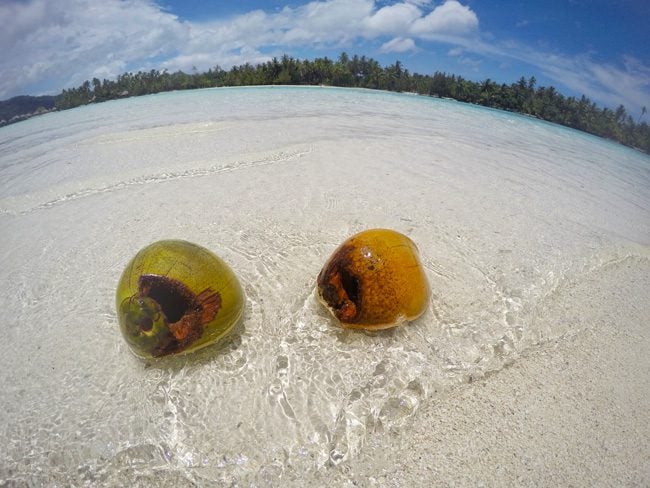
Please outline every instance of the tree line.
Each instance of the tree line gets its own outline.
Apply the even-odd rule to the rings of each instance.
[[[553,87],[538,86],[534,77],[522,78],[511,84],[500,84],[489,79],[477,82],[456,75],[436,71],[432,76],[408,72],[399,61],[384,67],[371,58],[343,53],[335,61],[326,57],[310,60],[301,60],[285,55],[257,65],[245,64],[225,70],[218,66],[203,73],[195,69],[191,73],[152,70],[147,72],[124,73],[115,80],[98,80],[86,81],[79,87],[65,90],[55,98],[55,105],[58,110],[119,98],[176,90],[214,87],[256,85],[326,85],[344,87],[355,87],[413,93],[452,99],[525,114],[617,141],[650,153],[650,128],[644,119],[646,108],[642,107],[636,121],[621,104],[616,110],[601,108],[584,96],[577,98],[564,96]]]

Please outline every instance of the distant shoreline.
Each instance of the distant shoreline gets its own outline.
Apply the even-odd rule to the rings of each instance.
[[[489,79],[477,83],[456,75],[438,72],[430,76],[411,73],[397,60],[394,65],[382,67],[374,59],[341,53],[337,61],[319,57],[312,61],[295,59],[286,55],[258,65],[245,64],[226,71],[217,66],[203,73],[196,72],[192,74],[152,70],[148,72],[124,73],[114,81],[93,79],[76,88],[64,89],[60,95],[39,97],[21,96],[0,102],[0,126],[8,125],[46,113],[111,100],[165,92],[205,88],[256,86],[326,86],[344,88],[357,88],[422,95],[472,104],[523,115],[577,130],[619,143],[650,155],[650,128],[644,119],[646,108],[642,107],[636,122],[621,104],[616,110],[600,108],[583,95],[580,99],[564,96],[553,87],[537,87],[535,77],[521,78],[513,84],[499,84]]]

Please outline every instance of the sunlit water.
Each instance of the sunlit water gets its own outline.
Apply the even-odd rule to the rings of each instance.
[[[624,266],[650,270],[650,158],[639,153],[587,135],[512,114],[429,98],[356,90],[273,87],[178,92],[111,102],[43,116],[0,129],[0,273],[3,349],[0,359],[0,481],[70,485],[183,484],[211,482],[272,485],[283,479],[311,479],[359,455],[370,436],[404,435],[419,406],[458,386],[497,371],[527,351],[580,330],[589,323],[590,309],[570,301],[572,288],[587,280],[606,279],[608,268]],[[190,356],[146,364],[132,356],[119,334],[114,307],[114,290],[124,265],[142,246],[162,238],[182,238],[210,248],[228,262],[239,275],[248,297],[243,321],[228,341]],[[406,327],[372,334],[339,329],[315,298],[315,278],[332,250],[350,234],[371,227],[395,228],[417,242],[431,283],[432,297],[427,314]]]

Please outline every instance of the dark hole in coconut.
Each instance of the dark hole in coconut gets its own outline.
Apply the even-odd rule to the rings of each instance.
[[[322,291],[322,295],[326,302],[331,306],[336,308],[340,306],[339,301],[337,290],[335,286],[331,284],[327,284]]]
[[[153,328],[153,321],[150,317],[146,316],[148,317],[144,317],[140,320],[139,325],[142,331],[148,332],[149,331]]]
[[[341,269],[341,284],[349,300],[354,303],[357,307],[360,305],[359,301],[360,297],[360,293],[359,280],[353,275],[348,272],[344,269]]]
[[[178,281],[164,276],[150,275],[143,275],[140,279],[140,288],[142,292],[159,304],[169,324],[179,321],[192,306],[194,299],[193,295],[187,288],[187,287]]]

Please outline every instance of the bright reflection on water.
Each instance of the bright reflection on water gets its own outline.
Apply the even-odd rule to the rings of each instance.
[[[540,343],[574,333],[589,323],[589,310],[570,302],[572,288],[612,267],[649,263],[650,160],[645,156],[596,138],[515,115],[430,98],[352,90],[277,87],[208,90],[172,93],[106,103],[40,117],[0,129],[0,281],[4,351],[0,358],[0,381],[4,389],[0,405],[0,482],[83,484],[165,483],[172,486],[213,481],[266,484],[311,479],[359,454],[370,435],[403,435],[418,406],[455,387],[497,371]],[[182,238],[210,248],[228,262],[238,274],[248,297],[243,321],[228,341],[190,356],[146,364],[131,356],[119,335],[114,308],[114,290],[123,267],[141,246],[162,238]],[[315,277],[334,248],[351,234],[370,227],[390,227],[407,234],[418,244],[432,287],[431,307],[421,319],[397,330],[367,333],[340,330],[315,299]]]

